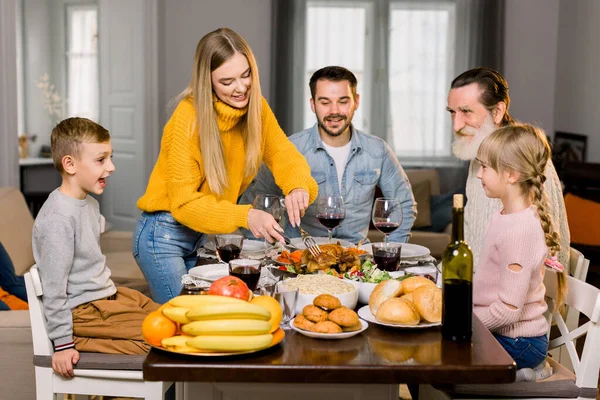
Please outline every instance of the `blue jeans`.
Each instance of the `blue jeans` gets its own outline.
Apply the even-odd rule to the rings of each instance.
[[[526,368],[534,368],[541,364],[546,359],[548,348],[548,340],[546,335],[535,337],[521,337],[513,338],[494,334],[495,337],[517,364],[517,369]]]
[[[17,276],[15,272],[13,263],[3,245],[0,242],[0,287],[1,287],[10,294],[14,295],[27,303],[27,295],[23,276]],[[0,301],[0,311],[9,310],[9,307],[4,302]]]
[[[206,235],[195,231],[181,224],[174,219],[170,212],[157,212],[151,213],[143,212],[133,236],[133,256],[149,284],[153,300],[158,303],[164,303],[179,294],[182,288],[181,277],[194,267],[197,260],[196,249],[204,243]]]

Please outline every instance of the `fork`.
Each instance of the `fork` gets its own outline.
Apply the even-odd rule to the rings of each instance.
[[[307,232],[299,225],[298,226],[301,234],[302,240],[305,245],[313,256],[314,257],[316,257],[321,254],[321,250],[316,242],[312,236]]]

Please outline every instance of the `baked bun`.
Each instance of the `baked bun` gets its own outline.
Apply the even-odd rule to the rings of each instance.
[[[407,301],[413,302],[413,295],[412,293],[408,293],[401,296],[400,299]]]
[[[419,324],[420,320],[420,316],[415,306],[410,302],[396,298],[391,298],[384,301],[379,307],[375,316],[377,320],[381,322],[394,324],[415,325]]]
[[[414,290],[423,285],[436,286],[432,281],[424,277],[420,276],[414,276],[407,278],[402,281],[402,292],[405,294],[412,293]]]
[[[340,307],[330,312],[328,316],[329,320],[337,324],[342,328],[347,327],[359,325],[360,327],[360,321],[358,316],[356,312],[345,307]]]
[[[310,321],[316,323],[327,320],[328,313],[320,308],[314,305],[310,304],[311,305],[306,305],[303,309],[303,313],[304,317]]]
[[[350,326],[347,327],[343,326],[341,327],[343,332],[350,332],[360,330],[362,327],[362,323],[361,325],[360,320],[357,324]]]
[[[342,330],[340,326],[330,321],[323,321],[316,323],[313,329],[314,332],[329,334],[333,334],[342,333]]]
[[[413,301],[422,318],[429,322],[440,322],[442,317],[442,290],[435,286],[423,285],[412,291]]]
[[[321,308],[325,310],[334,310],[339,308],[342,306],[340,300],[336,297],[332,295],[328,294],[319,294],[313,301],[314,305]]]
[[[378,309],[383,302],[387,300],[398,296],[402,294],[402,282],[398,281],[394,279],[390,279],[382,282],[377,285],[373,290],[369,298],[369,306],[371,311],[373,315],[377,314]]]

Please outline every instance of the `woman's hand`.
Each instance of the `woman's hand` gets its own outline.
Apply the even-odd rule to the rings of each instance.
[[[300,225],[300,219],[304,214],[309,205],[309,196],[308,192],[304,189],[293,189],[285,198],[285,205],[288,213],[289,221],[293,227]]]
[[[261,210],[251,208],[248,213],[248,228],[256,238],[265,238],[267,242],[272,243],[278,241],[284,244],[284,239],[282,235],[283,231],[281,227],[271,214]]]

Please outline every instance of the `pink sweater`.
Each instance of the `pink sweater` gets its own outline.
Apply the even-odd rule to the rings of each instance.
[[[549,328],[546,320],[543,315],[547,308],[544,298],[545,290],[543,279],[545,271],[544,262],[548,252],[539,218],[535,207],[531,206],[523,211],[505,215],[500,212],[494,213],[486,230],[480,261],[475,273],[473,300],[475,313],[478,317],[491,332],[510,337],[534,337],[546,334]],[[523,268],[518,273],[507,268],[511,264],[519,264]],[[516,309],[509,308],[506,303],[516,307]]]

